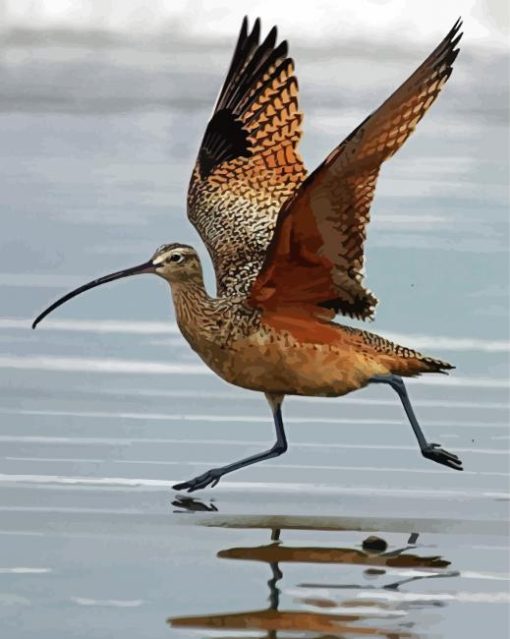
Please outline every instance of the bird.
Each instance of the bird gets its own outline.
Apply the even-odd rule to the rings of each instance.
[[[260,18],[251,25],[244,17],[228,72],[205,130],[188,188],[187,214],[208,250],[216,276],[216,296],[210,296],[205,287],[200,259],[194,247],[176,242],[161,245],[147,262],[93,280],[56,300],[33,321],[33,328],[54,309],[85,291],[118,279],[141,274],[155,274],[169,283],[177,324],[188,343],[211,370],[228,383],[265,394],[272,413],[276,439],[269,449],[223,466],[215,467],[189,480],[174,484],[173,489],[191,492],[216,485],[225,475],[250,465],[282,455],[288,447],[281,409],[285,396],[339,397],[372,384],[388,384],[399,396],[423,457],[455,470],[464,470],[458,456],[427,440],[416,417],[403,379],[426,373],[448,373],[454,366],[364,330],[336,322],[336,314],[360,320],[373,319],[378,299],[364,284],[364,247],[371,206],[381,165],[398,151],[435,100],[451,74],[461,38],[461,17],[415,72],[336,147],[315,170],[308,174],[298,149],[303,117],[298,105],[298,87],[294,63],[285,40],[279,42],[276,26],[262,39]]]

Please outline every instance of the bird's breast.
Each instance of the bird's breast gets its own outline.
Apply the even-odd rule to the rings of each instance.
[[[345,394],[365,385],[369,377],[379,371],[374,371],[372,362],[366,360],[363,354],[339,344],[328,344],[313,342],[304,342],[294,337],[287,331],[275,330],[263,324],[247,335],[241,335],[225,341],[203,340],[193,347],[202,359],[215,373],[228,382],[248,389],[266,392],[312,396],[337,396]]]

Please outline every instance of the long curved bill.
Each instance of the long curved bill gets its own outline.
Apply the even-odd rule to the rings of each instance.
[[[151,260],[147,262],[127,269],[126,269],[107,275],[87,283],[68,293],[56,301],[43,311],[34,321],[32,325],[33,330],[48,314],[72,298],[90,289],[115,280],[134,275],[146,273],[155,273],[155,267]]]

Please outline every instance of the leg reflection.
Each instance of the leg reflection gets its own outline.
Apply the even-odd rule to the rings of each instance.
[[[266,639],[283,639],[293,633],[302,633],[315,637],[371,636],[389,639],[410,639],[417,636],[410,630],[417,624],[414,619],[415,611],[408,606],[398,603],[397,607],[402,614],[396,615],[386,614],[387,607],[381,600],[383,592],[394,591],[404,584],[437,576],[453,576],[459,573],[439,572],[451,563],[438,556],[421,556],[412,552],[418,539],[418,533],[413,533],[402,548],[387,550],[388,544],[383,538],[370,536],[361,547],[287,546],[281,541],[282,528],[269,527],[271,540],[268,544],[249,547],[235,547],[220,551],[217,556],[222,559],[263,562],[267,564],[271,572],[271,577],[265,584],[269,591],[267,608],[187,617],[173,617],[167,621],[175,628],[188,628],[201,631],[215,630],[222,639],[233,631],[262,632]],[[281,583],[284,578],[284,563],[294,563],[302,566],[319,564],[330,565],[365,566],[367,570],[377,571],[378,580],[390,570],[404,568],[402,578],[385,585],[304,583],[291,585],[292,600],[299,603],[297,609],[281,609],[283,605]],[[365,590],[367,597],[341,600],[311,598],[304,588]],[[430,574],[409,575],[408,568],[419,568],[422,573],[431,568]],[[232,571],[232,588],[239,588],[234,571]],[[321,607],[320,612],[312,609],[317,606]],[[320,534],[320,530],[314,529],[314,534]],[[247,529],[255,527],[253,523]]]

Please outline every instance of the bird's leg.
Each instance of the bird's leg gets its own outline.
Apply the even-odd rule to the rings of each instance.
[[[222,476],[239,469],[252,464],[281,455],[286,451],[288,446],[285,434],[281,411],[281,405],[283,401],[283,395],[269,394],[265,395],[272,409],[276,433],[276,441],[272,448],[266,451],[248,457],[227,465],[218,468],[214,468],[188,481],[176,484],[172,487],[176,490],[185,490],[192,492],[198,489],[204,488],[210,485],[213,487],[217,484]]]
[[[436,462],[457,470],[463,470],[461,461],[457,456],[442,449],[439,444],[428,442],[425,437],[418,422],[409,399],[405,385],[401,377],[393,374],[387,375],[375,376],[370,379],[370,383],[384,383],[388,384],[396,391],[400,398],[421,450],[423,456]]]

